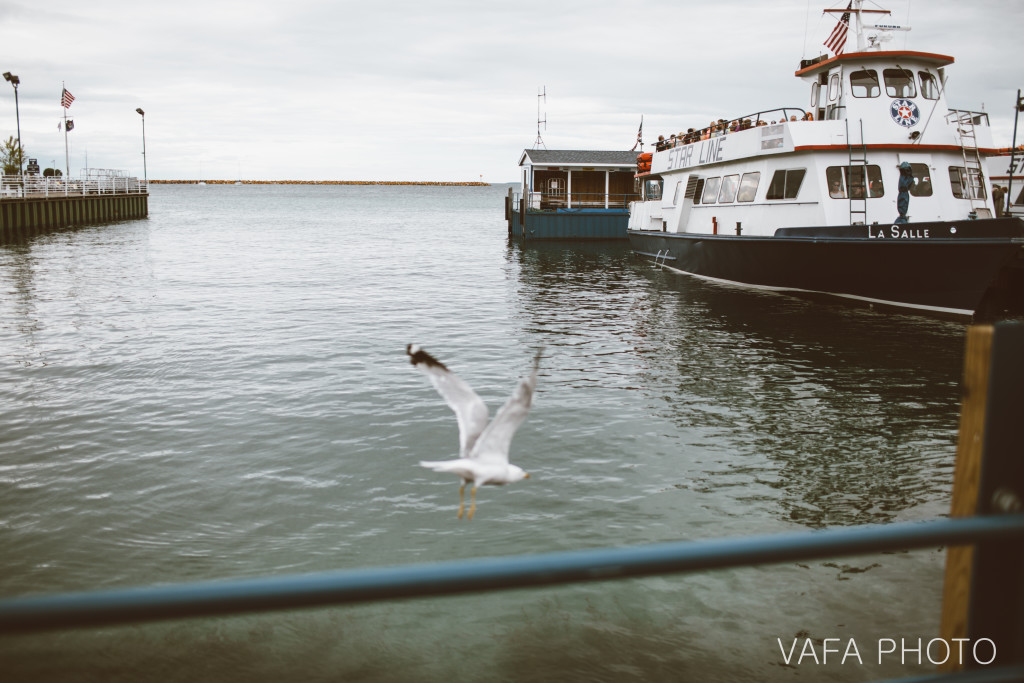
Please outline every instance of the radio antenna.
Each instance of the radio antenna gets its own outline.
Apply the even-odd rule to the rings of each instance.
[[[544,113],[544,119],[541,118],[541,101],[543,99],[546,106],[546,84],[538,94],[537,132],[537,137],[534,143],[533,149],[546,148],[541,136],[541,125],[543,124],[546,131],[546,110]]]

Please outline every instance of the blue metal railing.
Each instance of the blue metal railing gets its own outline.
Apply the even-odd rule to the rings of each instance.
[[[947,545],[961,545],[1024,538],[1024,514],[951,519],[749,537],[678,542],[623,548],[607,548],[407,566],[400,566],[251,579],[232,580],[17,598],[0,601],[0,633],[23,633],[51,629],[133,623],[156,620],[350,604],[391,599],[448,595],[517,588],[524,588],[786,562]]]

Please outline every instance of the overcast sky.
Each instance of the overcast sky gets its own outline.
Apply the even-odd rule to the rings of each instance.
[[[219,0],[159,2],[0,0],[0,70],[18,74],[22,142],[28,155],[46,166],[65,167],[64,134],[58,130],[62,81],[76,99],[67,113],[76,126],[69,136],[71,175],[79,175],[84,166],[120,169],[142,176],[142,123],[135,107],[145,109],[148,176],[155,179],[234,179],[515,181],[519,156],[537,137],[538,90],[546,86],[541,135],[547,149],[630,149],[643,114],[645,143],[670,133],[775,106],[806,106],[808,90],[794,75],[801,58],[817,56],[836,19],[821,9],[846,6],[842,0],[570,1],[515,0],[501,3],[476,0],[225,2]],[[953,55],[947,92],[950,107],[989,111],[998,144],[1010,144],[1014,97],[1024,82],[1024,66],[1017,57],[1024,2],[1012,0],[888,0],[892,22],[914,28],[896,37],[891,46]],[[15,135],[14,89],[0,80],[0,136]]]

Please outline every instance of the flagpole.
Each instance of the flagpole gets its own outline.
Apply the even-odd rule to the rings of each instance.
[[[66,89],[64,82],[62,80],[62,88],[61,103],[63,115],[65,141],[66,163],[66,168],[65,179],[70,179],[69,158],[67,128],[67,116],[66,118],[67,109],[64,105],[64,93]]]

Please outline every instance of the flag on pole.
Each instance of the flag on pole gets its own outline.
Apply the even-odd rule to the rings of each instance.
[[[630,151],[635,151],[638,146],[642,146],[642,134],[643,118],[642,116],[639,128],[636,142],[634,146]]]
[[[70,92],[63,88],[61,100],[61,103],[65,109],[70,107],[75,98]]]
[[[852,0],[847,7],[847,11],[842,15],[836,26],[824,44],[829,49],[837,56],[843,53],[849,29],[850,13],[852,6]]]

